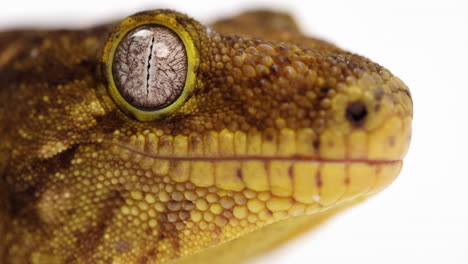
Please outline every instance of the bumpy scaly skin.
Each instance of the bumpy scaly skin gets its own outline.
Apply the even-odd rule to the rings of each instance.
[[[273,223],[296,215],[313,214],[342,203],[375,193],[387,186],[397,175],[408,146],[411,131],[412,103],[407,87],[387,70],[365,58],[344,51],[329,43],[303,36],[289,16],[270,12],[253,12],[219,22],[208,28],[181,14],[165,10],[156,12],[175,17],[190,33],[201,58],[193,95],[174,114],[162,120],[142,123],[129,117],[117,108],[105,90],[106,78],[102,74],[101,50],[114,24],[85,30],[25,31],[4,32],[0,36],[0,235],[0,263],[165,263],[172,259],[191,255]],[[266,27],[261,21],[271,21]]]

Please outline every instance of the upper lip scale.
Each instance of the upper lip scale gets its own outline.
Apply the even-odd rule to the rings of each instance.
[[[297,162],[302,161],[330,163],[356,163],[379,164],[388,164],[400,162],[401,160],[397,159],[381,160],[353,159],[330,159],[316,158],[300,156],[283,157],[279,156],[244,156],[207,157],[171,156],[162,156],[151,154],[119,142],[111,141],[104,141],[113,144],[144,156],[149,157],[155,159],[160,159],[176,161],[245,161],[249,160],[268,161],[276,160],[281,161],[293,161]]]

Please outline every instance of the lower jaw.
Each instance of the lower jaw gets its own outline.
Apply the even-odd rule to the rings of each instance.
[[[400,171],[402,160],[326,160],[297,157],[282,158],[270,157],[222,157],[210,158],[204,157],[162,156],[114,144],[111,153],[115,159],[119,158],[126,167],[137,167],[139,172],[157,185],[151,200],[156,200],[169,220],[175,218],[175,223],[166,220],[163,226],[169,230],[177,229],[179,225],[187,229],[179,234],[181,241],[186,241],[187,245],[181,247],[191,248],[192,253],[217,243],[231,240],[242,235],[282,220],[301,215],[307,218],[338,208],[342,205],[352,203],[382,190],[394,180]],[[128,213],[133,211],[129,208],[140,203],[146,192],[152,191],[151,186],[144,190],[145,186],[129,185],[128,190],[135,190],[135,195],[139,200],[133,205],[128,205],[123,212]],[[178,204],[178,208],[189,204],[190,208],[185,210],[184,221],[178,221],[176,212],[169,211]],[[214,230],[222,234],[221,238],[213,238]],[[197,234],[196,242],[192,243],[193,234]],[[192,248],[193,243],[197,246]]]
[[[331,207],[342,202],[372,195],[384,189],[397,177],[402,165],[402,161],[336,160],[313,160],[302,158],[287,159],[275,158],[244,158],[240,159],[199,159],[154,160],[153,171],[166,171],[174,182],[191,182],[195,187],[216,189],[221,192],[239,193],[249,201],[249,210],[254,212],[266,209],[280,220],[285,215],[311,214]]]
[[[343,202],[352,200],[357,198],[370,196],[379,192],[389,186],[398,175],[402,165],[402,161],[355,161],[345,160],[341,161],[335,160],[322,161],[301,159],[295,160],[275,160],[265,161],[245,161],[240,163],[240,177],[248,189],[258,193],[269,192],[272,197],[266,201],[266,207],[274,213],[288,211],[288,215],[295,215],[303,213],[311,214],[334,206]],[[231,189],[236,185],[225,181],[220,176],[217,186],[223,189]],[[223,167],[223,163],[217,166]],[[217,172],[223,172],[220,168]],[[261,165],[264,169],[259,169]],[[305,211],[301,210],[305,207]]]
[[[228,257],[225,252],[243,252],[232,255],[232,263],[237,263],[240,256],[248,256],[271,247],[319,224],[334,214],[351,205],[355,204],[387,187],[397,176],[401,168],[402,161],[381,162],[334,161],[282,160],[269,160],[219,161],[214,165],[215,183],[216,188],[239,194],[246,198],[245,203],[236,204],[232,209],[233,214],[226,226],[222,228],[227,241],[242,235],[242,238],[205,251],[198,256],[182,259],[180,263],[209,263],[208,258],[221,255]],[[230,171],[238,165],[241,173],[235,175],[244,185],[237,182],[229,177]],[[250,245],[248,250],[244,249],[246,244]],[[228,176],[223,179],[220,175]]]

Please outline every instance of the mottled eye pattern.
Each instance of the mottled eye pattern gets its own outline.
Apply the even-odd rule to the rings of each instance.
[[[165,27],[157,25],[146,25],[137,28],[129,32],[121,41],[117,47],[113,60],[112,66],[112,70],[118,91],[128,103],[139,109],[146,110],[155,110],[163,108],[173,103],[181,94],[184,88],[187,75],[187,56],[184,44],[177,34],[171,30]]]

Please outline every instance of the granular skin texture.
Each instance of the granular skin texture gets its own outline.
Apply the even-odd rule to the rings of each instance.
[[[0,33],[0,238],[0,263],[138,263],[221,263],[238,263],[243,258],[270,247],[309,227],[340,206],[356,202],[385,188],[397,176],[410,141],[413,105],[409,91],[405,84],[388,70],[364,57],[343,50],[325,41],[303,35],[290,15],[266,11],[249,12],[206,26],[182,14],[167,10],[142,12],[174,18],[189,34],[200,57],[193,92],[179,108],[164,118],[147,122],[138,121],[120,110],[107,92],[108,77],[103,75],[101,53],[108,36],[117,24],[109,24],[82,30],[19,30]]]

